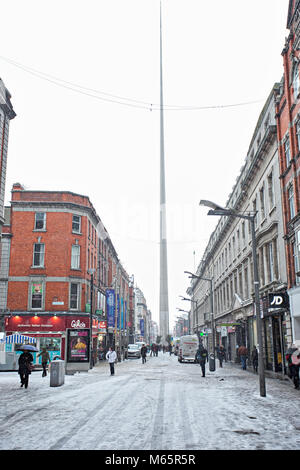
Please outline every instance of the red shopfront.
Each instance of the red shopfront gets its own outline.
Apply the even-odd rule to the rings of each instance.
[[[66,359],[66,343],[67,331],[70,329],[85,329],[90,327],[90,320],[89,315],[66,315],[58,314],[54,315],[48,314],[39,314],[34,315],[28,314],[19,314],[17,315],[6,316],[5,321],[5,328],[6,336],[15,333],[19,333],[36,338],[36,345],[40,352],[44,346],[49,353],[51,361],[56,356],[62,359]],[[19,345],[6,345],[8,351],[16,351]],[[41,357],[37,358],[38,353],[34,353],[34,363],[37,364],[41,363]],[[98,330],[94,328],[94,321],[93,323],[93,338],[97,337]]]

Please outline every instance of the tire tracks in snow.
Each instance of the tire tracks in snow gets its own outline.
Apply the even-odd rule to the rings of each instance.
[[[154,423],[151,441],[151,445],[150,450],[158,450],[163,449],[162,443],[162,439],[164,434],[164,405],[165,383],[165,379],[166,378],[162,377],[160,385],[157,408]]]
[[[86,416],[78,422],[76,422],[75,426],[67,431],[65,435],[63,436],[51,446],[50,445],[49,450],[60,450],[74,435],[78,433],[83,426],[86,425],[91,418],[96,416],[96,414],[103,410],[104,407],[110,400],[111,402],[112,396],[110,392],[106,398],[106,399],[97,402],[96,406],[86,414]],[[127,380],[123,382],[120,388],[122,388],[127,385],[127,383],[133,379],[133,376],[130,376]]]

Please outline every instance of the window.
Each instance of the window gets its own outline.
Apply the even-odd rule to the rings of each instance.
[[[34,309],[42,309],[43,293],[43,285],[40,283],[32,283],[31,288],[31,308]]]
[[[294,218],[295,214],[294,200],[294,196],[293,185],[290,185],[288,189],[288,200],[290,211],[290,219]]]
[[[293,81],[294,97],[295,101],[297,99],[299,92],[299,72],[298,63],[295,67],[293,74]]]
[[[242,225],[242,233],[243,245],[245,241],[245,223],[243,220]]]
[[[81,233],[81,216],[75,215],[73,215],[72,220],[72,231],[76,233]]]
[[[261,215],[261,220],[263,221],[265,218],[265,199],[264,190],[264,186],[262,186],[262,188],[260,190],[260,199]]]
[[[45,245],[42,243],[35,243],[34,245],[33,262],[33,266],[36,267],[44,267],[44,259]]]
[[[35,221],[34,230],[45,230],[46,228],[46,213],[35,212]]]
[[[79,296],[79,284],[75,283],[71,283],[70,286],[70,309],[78,310]]]
[[[268,177],[268,188],[269,206],[269,210],[271,210],[275,205],[274,189],[273,172],[271,172]]]
[[[300,151],[300,118],[297,122],[296,127],[296,133],[297,139],[298,151]]]
[[[273,281],[275,277],[274,264],[273,245],[271,241],[269,244],[268,242],[268,255],[269,273],[269,281],[271,282]]]
[[[291,159],[290,150],[290,143],[289,138],[285,138],[287,139],[284,142],[284,150],[286,162],[286,166],[288,167],[290,163]]]
[[[255,220],[254,218],[255,225],[255,229],[257,226],[258,221],[257,212],[257,204],[256,197],[253,202],[253,211],[255,214]],[[249,234],[251,231],[251,223],[249,219]]]
[[[294,242],[292,245],[294,262],[295,276],[295,282],[298,286],[300,283],[300,276],[296,274],[299,273],[299,232],[297,232],[297,242]]]
[[[80,246],[78,245],[72,245],[71,260],[71,269],[80,269]]]

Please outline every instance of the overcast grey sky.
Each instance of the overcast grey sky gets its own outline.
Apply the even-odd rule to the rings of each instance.
[[[17,116],[10,124],[6,196],[6,205],[9,201],[12,184],[18,181],[30,190],[65,190],[89,196],[110,235],[122,263],[144,293],[155,320],[159,318],[159,114],[155,105],[159,103],[159,0],[0,0],[1,21],[0,36],[0,76],[12,95],[12,102]],[[206,217],[207,210],[198,206],[199,199],[209,199],[224,205],[244,162],[259,114],[275,82],[280,81],[283,73],[281,53],[287,33],[286,27],[288,0],[213,0],[162,0],[166,181],[170,320],[177,316],[176,306],[188,310],[189,302],[180,301],[179,295],[186,295],[189,280],[183,270],[194,270],[194,252],[197,266],[218,218]]]

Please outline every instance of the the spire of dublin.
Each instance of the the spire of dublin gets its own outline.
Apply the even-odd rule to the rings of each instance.
[[[162,338],[162,342],[165,342],[166,337],[169,333],[169,316],[168,293],[168,277],[167,254],[166,214],[166,202],[165,179],[165,168],[164,145],[163,94],[162,54],[162,26],[161,3],[160,1],[160,287],[159,312],[160,334]]]

